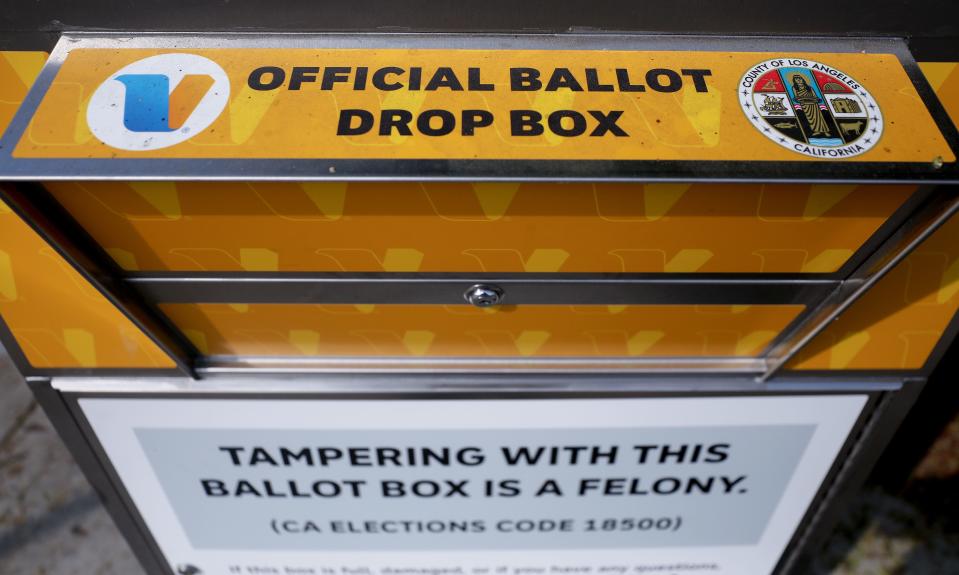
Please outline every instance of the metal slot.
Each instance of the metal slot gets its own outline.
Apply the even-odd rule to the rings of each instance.
[[[508,304],[622,305],[633,304],[701,304],[706,305],[813,304],[836,288],[839,280],[818,278],[812,274],[494,274],[309,273],[139,273],[127,275],[127,281],[150,300],[159,303],[299,303],[354,304],[370,303],[464,305],[463,292],[478,284],[496,285],[508,293]]]
[[[716,374],[753,374],[761,371],[764,364],[761,359],[720,357],[710,358],[484,358],[338,358],[236,357],[210,356],[200,360],[197,369],[199,376],[267,373],[282,374],[351,373],[416,373],[427,374],[439,371],[446,373],[539,373],[558,374],[580,371],[600,374],[659,374],[701,372]]]

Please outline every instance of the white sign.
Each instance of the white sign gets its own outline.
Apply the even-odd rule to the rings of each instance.
[[[453,575],[637,575],[645,573],[755,575],[771,573],[867,401],[864,395],[687,398],[508,400],[449,400],[143,399],[83,398],[79,403],[138,509],[175,572],[201,574]]]

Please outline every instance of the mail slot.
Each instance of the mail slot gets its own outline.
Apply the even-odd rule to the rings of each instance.
[[[678,357],[757,357],[803,311],[803,306],[776,305],[738,306],[601,306],[507,305],[481,309],[461,306],[395,305],[162,304],[161,309],[205,354],[235,356],[331,356],[418,357],[427,356],[506,357],[628,357],[644,356]]]

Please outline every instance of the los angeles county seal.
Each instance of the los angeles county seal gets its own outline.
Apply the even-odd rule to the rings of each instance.
[[[839,159],[859,155],[874,147],[881,137],[883,129],[883,118],[877,102],[863,85],[842,71],[822,63],[800,58],[778,58],[759,63],[744,74],[739,87],[740,104],[749,121],[767,137],[781,146],[807,156],[828,159]]]

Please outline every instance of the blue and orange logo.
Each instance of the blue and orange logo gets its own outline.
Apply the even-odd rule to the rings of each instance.
[[[115,81],[122,83],[125,87],[123,124],[129,130],[135,132],[171,132],[181,128],[213,85],[214,81],[210,75],[189,74],[183,77],[171,92],[170,85],[170,77],[162,74],[125,74],[116,77]]]
[[[107,145],[120,149],[140,151],[160,149],[178,144],[201,133],[215,121],[227,106],[230,90],[229,80],[223,69],[210,59],[192,54],[175,53],[152,56],[125,66],[100,84],[91,99],[87,111],[87,123],[94,135]]]

